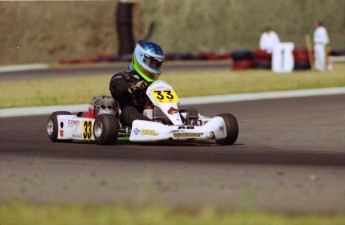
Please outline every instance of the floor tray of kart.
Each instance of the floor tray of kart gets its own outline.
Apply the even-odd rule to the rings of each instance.
[[[155,142],[171,140],[188,141],[204,141],[215,140],[216,143],[224,145],[231,145],[237,140],[238,134],[238,124],[236,118],[232,114],[224,113],[212,118],[200,115],[196,107],[192,106],[187,110],[179,109],[178,107],[179,99],[172,86],[163,81],[159,80],[152,83],[148,88],[146,93],[152,103],[153,107],[144,110],[144,115],[151,120],[134,120],[131,127],[124,127],[119,120],[121,111],[118,107],[117,101],[110,97],[102,96],[94,97],[99,104],[89,106],[89,112],[83,112],[73,115],[66,111],[60,111],[52,113],[49,117],[47,124],[47,133],[49,137],[53,142],[60,141],[64,142],[68,141],[95,142],[102,145],[114,144],[118,140],[128,140],[131,142]],[[109,107],[111,101],[115,101],[115,107]],[[95,106],[98,111],[97,116],[94,116]]]

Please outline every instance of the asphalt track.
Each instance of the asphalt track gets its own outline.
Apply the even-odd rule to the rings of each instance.
[[[176,208],[216,207],[222,209],[257,209],[297,213],[305,212],[326,213],[344,213],[345,206],[345,94],[324,96],[239,102],[199,105],[199,110],[203,115],[214,116],[222,112],[232,113],[238,118],[240,130],[239,138],[233,146],[222,146],[211,143],[173,143],[147,144],[117,143],[112,146],[101,146],[85,143],[51,143],[45,132],[47,116],[0,118],[0,202],[17,200],[33,202],[78,202],[92,204],[103,204],[112,203],[129,205],[162,204]]]

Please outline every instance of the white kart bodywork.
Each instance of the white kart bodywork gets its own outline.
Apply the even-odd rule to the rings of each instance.
[[[94,123],[95,119],[91,118],[88,118],[78,117],[75,115],[59,115],[58,114],[57,119],[59,125],[58,130],[58,140],[66,140],[87,141],[94,141],[93,128],[94,130]]]
[[[175,140],[192,140],[190,139],[199,140],[218,139],[222,139],[226,137],[227,133],[226,132],[224,121],[221,117],[214,117],[205,124],[201,126],[170,125],[166,125],[156,122],[136,120],[133,123],[132,131],[130,137],[130,141],[137,142],[150,142],[166,140],[172,139]]]

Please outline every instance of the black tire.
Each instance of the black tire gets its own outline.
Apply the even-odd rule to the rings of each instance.
[[[234,61],[231,66],[232,70],[244,70],[253,68],[254,64],[254,61],[252,60],[243,60],[241,61]]]
[[[242,50],[238,51],[232,51],[231,54],[232,59],[234,62],[237,61],[247,60],[251,60],[253,59],[253,55],[251,51],[249,50]]]
[[[223,145],[230,145],[234,144],[237,139],[239,130],[238,124],[237,120],[235,116],[231,114],[221,114],[217,116],[219,116],[223,118],[224,122],[225,122],[227,135],[226,138],[216,140],[216,143]]]
[[[345,56],[345,49],[341,49],[343,50],[331,50],[330,52],[330,56]]]
[[[257,69],[270,69],[272,68],[272,64],[271,61],[263,60],[256,59],[254,64],[254,68]]]
[[[311,68],[310,63],[308,62],[295,62],[294,65],[294,70],[310,70]]]
[[[115,116],[108,114],[102,114],[98,116],[97,116],[94,123],[93,132],[94,137],[97,144],[104,145],[111,145],[115,143],[117,139],[119,127],[119,123],[117,118]]]
[[[71,113],[67,111],[59,111],[52,113],[49,117],[49,118],[47,122],[47,132],[48,136],[51,140],[51,141],[55,142],[57,141],[58,133],[58,129],[59,125],[57,120],[57,116],[60,115],[71,115]]]
[[[262,60],[271,62],[272,58],[272,53],[267,53],[265,50],[257,49],[255,51],[254,49],[253,56],[254,54],[254,59],[258,60]]]

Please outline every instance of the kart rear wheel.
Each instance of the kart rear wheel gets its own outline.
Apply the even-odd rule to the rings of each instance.
[[[227,135],[226,138],[222,139],[216,139],[216,143],[223,145],[232,145],[237,140],[239,129],[237,120],[235,116],[231,114],[221,114],[217,116],[219,116],[222,117],[225,123]]]
[[[93,132],[94,137],[97,144],[104,145],[111,145],[115,143],[117,139],[119,127],[119,123],[117,118],[115,116],[108,114],[102,114],[98,116],[97,116],[94,123]]]
[[[57,118],[58,115],[71,115],[71,113],[67,111],[59,111],[52,113],[49,117],[47,124],[47,133],[51,141],[55,142],[57,141],[58,133],[58,128],[59,126]]]

